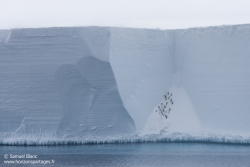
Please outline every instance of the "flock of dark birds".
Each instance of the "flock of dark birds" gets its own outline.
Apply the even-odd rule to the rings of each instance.
[[[172,93],[168,92],[166,93],[168,94],[164,95],[165,101],[158,105],[158,110],[156,110],[154,111],[158,113],[167,119],[168,117],[167,115],[170,113],[171,109],[171,107],[174,103],[172,99]]]

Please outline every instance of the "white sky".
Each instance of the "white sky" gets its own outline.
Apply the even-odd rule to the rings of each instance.
[[[218,25],[239,24],[245,24],[250,23],[250,0],[0,0],[0,29],[39,27],[78,26],[104,26],[127,27],[150,28],[170,29]]]

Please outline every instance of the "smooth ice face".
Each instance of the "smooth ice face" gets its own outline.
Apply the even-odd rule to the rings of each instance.
[[[228,131],[228,133],[241,133],[249,134],[250,120],[250,102],[250,51],[250,25],[239,25],[237,26],[224,26],[220,27],[198,28],[183,30],[177,30],[175,43],[176,47],[176,56],[181,57],[182,61],[183,85],[193,104],[199,118],[204,127],[208,127],[212,131],[217,131],[221,132]]]

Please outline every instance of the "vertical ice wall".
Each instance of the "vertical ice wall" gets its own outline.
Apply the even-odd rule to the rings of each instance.
[[[175,42],[176,48],[176,56],[181,57],[183,66],[183,85],[185,88],[193,103],[199,117],[203,125],[215,131],[217,130],[241,132],[245,132],[249,131],[250,123],[249,121],[250,117],[249,109],[250,111],[250,69],[250,25],[240,25],[238,26],[224,26],[220,27],[198,28],[183,30],[177,30]]]
[[[0,30],[0,43],[8,43],[9,40],[11,35],[11,30]]]
[[[82,28],[52,28],[30,29],[0,30],[0,35],[0,128],[0,132],[11,132],[31,134],[47,134],[78,135],[77,132],[82,131],[80,134],[90,134],[97,135],[105,133],[115,135],[115,134],[130,133],[134,132],[134,123],[124,108],[117,89],[112,70],[109,63],[110,33],[109,28],[88,27]],[[100,128],[105,130],[105,132],[101,132]],[[89,133],[84,133],[86,129]],[[88,118],[85,117],[87,112]],[[87,65],[83,63],[87,61]],[[89,58],[92,57],[91,62]],[[60,84],[57,83],[62,80]]]
[[[106,135],[118,135],[127,134],[135,132],[134,120],[133,121],[124,107],[119,94],[113,72],[109,63],[102,61],[91,56],[89,57],[85,57],[78,61],[75,66],[73,65],[62,65],[56,72],[56,80],[60,91],[62,103],[63,116],[60,122],[57,132],[60,136],[78,136],[91,135],[95,136]]]
[[[125,107],[135,122],[137,130],[141,131],[155,105],[159,102],[170,87],[172,83],[173,71],[173,51],[174,47],[173,40],[173,31],[165,31],[140,29],[111,28],[110,61],[117,83],[119,92]]]
[[[191,133],[195,133],[200,132],[201,128],[200,122],[193,105],[192,101],[183,86],[183,55],[177,53],[179,49],[176,44],[176,35],[175,31],[171,31],[167,30],[166,33],[170,40],[167,46],[173,59],[172,63],[173,63],[172,69],[172,74],[169,84],[171,81],[171,86],[168,90],[168,94],[166,91],[164,97],[162,101],[156,105],[147,119],[142,131],[142,135],[153,134],[160,134],[172,132]]]
[[[203,125],[214,130],[219,129],[237,132],[241,131],[247,132],[250,125],[249,121],[250,117],[249,111],[250,107],[250,74],[249,70],[250,60],[250,26],[246,25],[234,26],[198,28],[183,30],[157,30],[118,28],[86,27],[80,28],[52,28],[28,29],[0,30],[0,132],[14,132],[27,133],[44,132],[74,135],[83,130],[86,123],[81,122],[90,111],[94,113],[88,119],[88,129],[92,129],[91,134],[101,133],[95,125],[101,116],[99,112],[102,105],[108,110],[109,118],[104,118],[111,122],[127,116],[127,122],[122,125],[118,124],[116,128],[121,127],[123,132],[133,131],[133,121],[135,122],[137,130],[141,131],[154,107],[162,100],[163,96],[173,85],[180,88],[184,88],[194,109]],[[58,86],[57,82],[63,78],[63,87]],[[113,107],[120,112],[115,113],[109,107]],[[113,120],[109,120],[111,115],[115,115]],[[115,126],[104,125],[111,129]],[[70,114],[71,111],[80,115]],[[69,132],[71,128],[77,130]],[[107,106],[112,103],[117,105]],[[113,134],[119,134],[111,130]],[[96,77],[101,79],[95,81]],[[105,76],[101,73],[105,71]],[[103,127],[100,122],[99,127]]]

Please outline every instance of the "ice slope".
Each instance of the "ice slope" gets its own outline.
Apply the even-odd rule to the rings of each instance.
[[[174,67],[175,85],[182,86],[184,93],[185,90],[193,103],[188,103],[192,106],[194,113],[197,113],[201,123],[206,131],[222,133],[226,132],[232,134],[249,134],[250,102],[250,69],[250,25],[239,25],[237,26],[228,26],[201,28],[196,28],[184,30],[176,30],[174,36],[175,36]],[[170,131],[170,124],[174,127],[174,123],[184,121],[178,121],[176,116],[173,122],[168,124],[168,127],[165,122],[152,133],[162,130],[166,127]],[[145,134],[150,129],[154,129],[150,123],[154,117],[151,118],[149,117],[148,121],[143,130]],[[197,121],[195,114],[191,120],[198,122]],[[162,121],[155,121],[160,125]],[[182,106],[186,103],[181,102]],[[178,118],[184,118],[179,115]],[[178,124],[178,128],[182,127]],[[181,111],[181,108],[176,111]],[[152,114],[155,115],[155,114],[152,110]],[[196,127],[199,127],[197,123]]]
[[[191,101],[187,94],[182,86],[178,87],[175,85],[170,88],[170,90],[164,96],[164,98],[154,109],[148,118],[147,122],[144,127],[141,135],[156,134],[179,133],[187,133],[192,134],[197,133],[201,133],[201,126]]]
[[[162,98],[165,92],[170,89],[172,83],[173,75],[174,45],[173,41],[174,33],[171,31],[163,31],[155,30],[137,29],[111,28],[110,61],[117,83],[119,92],[125,107],[135,122],[138,131],[142,130],[148,117],[155,106]]]
[[[173,134],[167,134],[167,140],[189,140],[221,141],[228,137],[232,141],[249,143],[250,109],[250,25],[238,25],[236,26],[227,26],[189,29],[183,30],[160,30],[96,27],[23,29],[0,30],[0,138],[4,143],[15,140],[26,140],[25,136],[19,135],[39,135],[33,138],[42,141],[53,139],[58,140],[58,135],[62,141],[66,137],[83,137],[76,140],[82,141],[83,138],[90,141],[98,139],[86,138],[81,136],[113,136],[133,133],[138,132],[152,124],[147,123],[153,110],[162,99],[166,92],[176,87],[175,92],[179,92],[173,110],[168,131]],[[185,128],[192,129],[199,128],[198,121],[204,129],[211,133],[222,135],[209,135],[205,134],[197,137],[186,135],[176,137],[175,132],[186,132]],[[191,113],[186,126],[181,123],[186,111]],[[128,140],[138,140],[137,136]],[[163,128],[158,128],[158,132],[166,127],[164,124]],[[182,106],[187,106],[188,110],[184,110]],[[193,127],[192,121],[197,123]],[[54,134],[57,138],[51,138]],[[8,140],[4,139],[7,134]],[[230,135],[235,135],[231,139]]]

